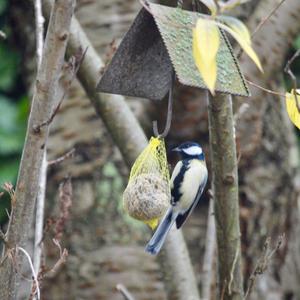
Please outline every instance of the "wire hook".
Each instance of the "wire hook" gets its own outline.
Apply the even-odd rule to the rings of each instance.
[[[153,131],[155,136],[161,138],[165,138],[169,132],[171,125],[172,115],[173,99],[173,95],[174,77],[174,72],[172,75],[171,85],[169,90],[168,105],[167,114],[167,118],[165,127],[164,131],[160,134],[158,131],[158,123],[155,119],[155,121],[153,121]]]

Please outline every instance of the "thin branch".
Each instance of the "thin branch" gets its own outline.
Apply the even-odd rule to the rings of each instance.
[[[125,300],[135,300],[135,298],[133,297],[125,286],[121,284],[117,284],[116,289],[123,295],[124,299]]]
[[[279,8],[286,0],[281,0],[281,2],[276,5],[266,17],[264,17],[255,29],[251,34],[251,39],[258,33],[267,22],[275,13]],[[237,55],[237,59],[238,57],[239,59],[243,52],[243,49],[241,48]]]
[[[252,33],[251,36],[252,39],[253,37],[264,25],[275,13],[279,8],[286,0],[280,0],[282,1],[278,3],[269,14],[270,15],[268,15],[261,20],[261,21]]]
[[[234,278],[234,273],[238,259],[240,251],[241,250],[237,247],[235,256],[232,266],[230,274],[230,280],[228,284],[228,294],[231,295],[232,295],[232,285]]]
[[[40,268],[41,258],[43,247],[42,239],[43,239],[44,212],[46,192],[47,174],[47,167],[46,148],[45,150],[40,174],[39,183],[39,189],[36,203],[35,226],[34,244],[33,255],[34,268],[36,273],[39,273]]]
[[[285,238],[284,234],[280,236],[279,235],[276,245],[272,250],[270,244],[271,239],[267,238],[264,245],[263,251],[257,262],[255,267],[249,279],[249,283],[243,300],[247,300],[251,293],[255,285],[258,276],[263,274],[267,268],[273,255],[279,250]]]
[[[201,276],[202,288],[202,300],[211,300],[211,290],[213,278],[213,268],[216,246],[216,236],[215,221],[213,205],[214,205],[213,200],[213,194],[209,202],[208,216],[207,225],[206,239],[205,248],[205,252],[203,260],[203,271]]]
[[[61,163],[65,160],[73,157],[75,153],[75,148],[72,148],[71,150],[66,153],[62,156],[54,160],[48,161],[48,166],[56,165]]]
[[[282,97],[283,98],[285,98],[285,95],[279,92],[276,92],[269,89],[263,87],[249,80],[246,80],[246,82],[253,86],[270,94]]]
[[[44,30],[44,18],[42,14],[42,5],[41,0],[35,0],[34,2],[35,14],[35,18],[36,38],[36,44],[37,62],[37,66],[39,69],[40,64],[41,64],[43,48]]]
[[[67,69],[67,71],[71,70],[71,78],[68,80],[64,89],[63,95],[50,116],[47,120],[42,122],[41,124],[35,125],[34,129],[35,133],[39,133],[42,127],[47,126],[48,126],[52,123],[60,108],[71,86],[71,85],[75,78],[78,70],[85,56],[88,49],[88,46],[83,53],[82,51],[82,53],[80,57],[79,57],[75,55],[70,58],[66,68],[65,67],[65,72]],[[81,52],[81,48],[79,48],[80,53]]]
[[[62,266],[63,265],[65,264],[68,256],[68,252],[65,248],[62,250],[61,246],[58,240],[54,239],[53,238],[53,243],[57,246],[59,250],[60,256],[58,260],[52,268],[52,269],[48,271],[45,275],[48,278],[53,278],[59,271]]]
[[[39,300],[40,298],[40,291],[38,279],[31,259],[30,256],[26,250],[21,247],[16,248],[19,250],[21,250],[26,257],[30,266],[32,274],[36,287],[37,299]]]
[[[296,59],[300,56],[300,49],[298,49],[292,57],[287,63],[284,70],[290,77],[293,83],[293,92],[295,99],[297,109],[300,114],[300,105],[299,101],[300,101],[298,96],[297,89],[297,78],[294,74],[291,69],[291,66]]]

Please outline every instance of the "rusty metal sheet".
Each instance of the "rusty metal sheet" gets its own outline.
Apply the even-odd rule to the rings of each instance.
[[[166,48],[153,18],[150,13],[143,8],[139,13],[128,32],[123,39],[119,47],[107,69],[100,81],[97,87],[97,91],[122,95],[146,98],[156,100],[160,100],[168,93],[172,79],[172,72],[173,68]]]
[[[156,4],[149,3],[149,7],[153,15],[168,51],[177,76],[180,82],[185,85],[206,88],[204,83],[194,61],[192,51],[192,30],[195,26],[198,18],[204,16],[198,13],[187,11],[180,8],[173,8]],[[221,34],[220,48],[217,55],[218,72],[216,86],[216,91],[243,96],[249,96],[250,94],[239,66],[234,56],[230,44],[223,31],[220,30]]]

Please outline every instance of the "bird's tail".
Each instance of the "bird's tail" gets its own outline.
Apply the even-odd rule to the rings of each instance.
[[[145,251],[153,255],[156,255],[160,250],[167,236],[167,235],[171,228],[178,214],[174,212],[173,207],[170,207],[168,210],[160,223],[151,239],[146,246]]]

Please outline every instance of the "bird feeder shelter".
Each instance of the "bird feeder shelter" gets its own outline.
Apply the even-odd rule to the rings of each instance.
[[[174,8],[147,2],[138,14],[131,27],[125,36],[98,84],[96,91],[159,100],[163,99],[170,89],[174,70],[180,83],[189,86],[207,89],[194,61],[192,47],[192,30],[195,26],[198,19],[205,16],[199,13],[184,10],[178,7]],[[224,32],[220,29],[220,46],[217,56],[217,80],[215,90],[219,92],[242,96],[249,96],[249,91],[239,67],[238,63],[233,54],[232,48]]]

